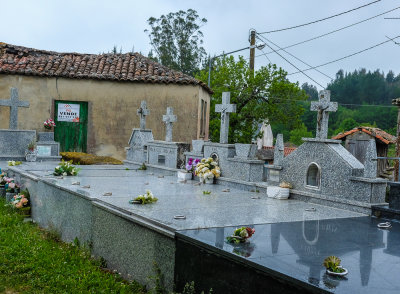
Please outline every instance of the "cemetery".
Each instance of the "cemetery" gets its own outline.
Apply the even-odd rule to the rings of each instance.
[[[400,225],[393,216],[400,210],[398,183],[392,183],[388,199],[387,194],[388,180],[377,177],[377,153],[375,141],[369,139],[363,164],[342,145],[342,141],[328,138],[329,113],[337,110],[337,102],[331,102],[330,91],[320,91],[318,101],[312,102],[311,109],[317,112],[316,138],[303,138],[304,143],[285,157],[282,135],[278,135],[275,145],[273,165],[256,158],[256,144],[229,144],[229,115],[236,111],[236,105],[230,103],[230,92],[222,93],[222,103],[215,106],[215,111],[221,114],[220,139],[218,143],[194,137],[192,142],[174,142],[174,126],[181,122],[181,113],[168,105],[161,119],[165,127],[165,140],[155,140],[151,129],[147,129],[147,121],[153,119],[153,111],[144,100],[138,106],[139,128],[133,128],[127,141],[125,165],[72,165],[66,162],[60,163],[59,146],[52,131],[36,134],[36,130],[18,130],[18,108],[30,105],[18,100],[18,89],[12,88],[10,100],[0,100],[0,106],[11,107],[9,129],[0,130],[0,143],[1,171],[6,173],[4,191],[18,183],[22,190],[29,190],[30,218],[42,228],[58,232],[63,241],[71,243],[76,240],[90,247],[91,254],[104,259],[111,270],[116,270],[127,279],[132,278],[145,285],[152,286],[154,282],[148,279],[154,274],[154,262],[160,270],[162,283],[167,291],[181,291],[186,283],[194,281],[198,292],[213,289],[213,293],[375,293],[384,289],[385,293],[398,293],[400,289],[398,274],[400,259]],[[36,159],[28,161],[27,145],[33,141],[36,145]],[[324,268],[324,260],[331,256],[339,257],[339,262],[334,266]]]

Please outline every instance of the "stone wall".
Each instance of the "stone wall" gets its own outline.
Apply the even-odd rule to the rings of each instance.
[[[33,129],[39,131],[43,131],[43,121],[54,116],[54,100],[79,101],[89,101],[88,144],[88,152],[100,155],[110,155],[122,160],[126,157],[124,149],[128,144],[129,138],[134,127],[139,127],[139,117],[135,114],[142,100],[146,100],[151,113],[147,118],[147,128],[152,129],[155,140],[165,140],[165,125],[162,121],[162,115],[166,113],[167,106],[173,107],[178,119],[174,125],[173,140],[180,142],[189,142],[193,139],[199,138],[200,130],[201,99],[207,100],[207,113],[210,113],[210,96],[201,86],[185,85],[172,85],[119,82],[57,78],[46,78],[29,76],[9,75],[0,75],[0,99],[9,99],[11,86],[18,88],[20,100],[28,101],[31,108],[19,108],[19,129]],[[8,129],[9,107],[0,107],[0,129]],[[208,138],[208,120],[206,126],[206,141]]]

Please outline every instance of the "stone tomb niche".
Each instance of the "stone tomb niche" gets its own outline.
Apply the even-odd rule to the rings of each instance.
[[[151,130],[145,129],[146,130],[134,128],[132,132],[129,142],[129,147],[126,148],[127,154],[127,160],[130,161],[138,163],[142,163],[147,162],[147,142],[152,141],[154,140],[153,135]]]
[[[371,205],[381,204],[385,202],[386,181],[381,179],[364,177],[364,165],[357,160],[352,154],[341,145],[339,140],[321,139],[304,139],[305,143],[282,160],[282,169],[280,173],[280,181],[285,181],[291,183],[293,187],[291,194],[293,198],[302,199],[306,199],[322,203],[327,201],[334,206],[353,210],[366,213],[370,213],[370,209]]]
[[[148,153],[148,163],[152,165],[164,166],[170,168],[182,168],[185,164],[185,152],[188,152],[190,148],[190,144],[184,143],[173,142],[159,141],[152,141],[147,143]]]
[[[306,178],[306,186],[310,188],[312,188],[319,189],[320,185],[320,176],[321,172],[320,168],[317,164],[313,162],[308,166]]]

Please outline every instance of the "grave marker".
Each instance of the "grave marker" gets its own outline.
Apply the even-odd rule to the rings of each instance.
[[[223,92],[222,95],[222,104],[219,104],[215,105],[215,112],[220,112],[221,114],[221,118],[220,139],[220,143],[225,144],[229,143],[228,142],[229,128],[229,113],[236,112],[236,105],[234,104],[230,104],[230,92]]]
[[[316,138],[321,139],[327,139],[328,130],[329,112],[336,112],[338,107],[337,102],[330,102],[330,90],[324,90],[319,92],[319,101],[317,102],[315,101],[311,102],[311,106],[310,111],[318,111],[317,122]]]
[[[165,122],[166,126],[166,136],[165,141],[170,142],[172,142],[172,135],[173,123],[177,121],[177,116],[173,114],[173,108],[171,107],[167,107],[167,111],[166,115],[163,115],[163,122]]]
[[[147,104],[146,101],[141,101],[141,105],[139,109],[137,109],[137,113],[140,117],[140,129],[142,130],[146,129],[146,116],[150,114],[150,110],[147,108]]]
[[[16,88],[11,88],[11,96],[10,100],[0,100],[0,106],[6,106],[10,107],[9,130],[10,129],[18,129],[18,107],[24,107],[28,108],[30,104],[26,101],[20,101],[18,98],[18,89]]]

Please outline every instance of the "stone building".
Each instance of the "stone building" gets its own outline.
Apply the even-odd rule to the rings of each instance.
[[[396,137],[378,128],[369,127],[361,126],[345,132],[339,134],[333,137],[332,139],[340,140],[344,141],[346,149],[357,158],[360,162],[364,164],[365,160],[365,156],[368,144],[368,141],[372,139],[375,140],[377,153],[377,157],[388,157],[389,144],[395,144],[396,140]],[[377,176],[382,177],[387,177],[386,172],[390,167],[389,163],[387,159],[379,159],[377,162]]]
[[[61,145],[61,151],[80,151],[104,155],[111,155],[121,159],[125,158],[124,148],[127,144],[133,127],[139,127],[139,118],[137,112],[142,100],[146,100],[150,112],[146,126],[153,131],[155,140],[165,139],[165,128],[162,117],[168,107],[173,107],[177,116],[173,140],[177,142],[189,142],[193,139],[208,139],[208,133],[211,90],[202,82],[182,73],[167,68],[137,53],[115,54],[100,54],[62,53],[40,50],[0,43],[0,99],[10,99],[10,90],[13,86],[18,89],[20,100],[29,102],[30,108],[19,108],[18,129],[43,130],[43,121],[51,117],[56,121],[55,138]],[[0,107],[0,129],[8,128],[10,107]],[[74,113],[74,117],[67,117],[64,108],[68,109],[69,114]]]

